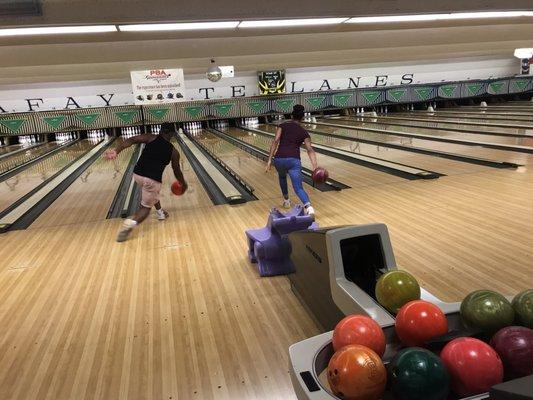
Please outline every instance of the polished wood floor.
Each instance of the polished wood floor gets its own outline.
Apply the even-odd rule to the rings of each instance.
[[[261,200],[238,206],[210,206],[200,187],[192,196],[203,204],[195,208],[180,206],[178,197],[166,204],[172,216],[164,222],[151,218],[137,230],[130,241],[119,244],[114,241],[120,220],[97,220],[80,223],[65,219],[64,223],[0,235],[0,400],[154,399],[294,399],[287,366],[287,349],[290,344],[320,332],[293,294],[285,277],[259,278],[254,266],[247,262],[244,229],[265,225],[268,209],[277,203],[277,195],[259,191]],[[340,192],[311,192],[321,226],[383,222],[388,225],[398,265],[416,275],[424,287],[445,300],[459,300],[472,289],[491,288],[510,295],[533,285],[531,244],[533,240],[533,174],[529,169],[531,157],[524,158],[528,165],[516,171],[473,167],[467,171],[429,181],[409,181],[388,177]],[[275,176],[266,176],[265,188],[275,185]],[[328,160],[332,178],[337,175],[333,161]],[[250,168],[260,164],[251,159],[243,163]],[[247,175],[250,180],[264,175],[262,171]]]

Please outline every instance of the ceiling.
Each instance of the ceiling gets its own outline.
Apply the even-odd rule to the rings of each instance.
[[[129,79],[129,70],[160,67],[183,67],[187,74],[203,73],[213,56],[220,65],[234,65],[237,71],[253,71],[266,68],[341,65],[407,61],[413,62],[464,57],[511,57],[516,47],[533,47],[533,18],[518,18],[383,24],[347,24],[324,27],[316,27],[137,33],[124,32],[59,36],[5,37],[0,39],[0,84],[105,79]],[[343,16],[354,16],[440,12],[508,10],[533,10],[532,0],[489,1],[484,0],[433,2],[414,0],[328,0],[287,1],[273,0],[221,1],[198,0],[191,2],[163,0],[140,1],[136,0],[45,0],[35,8],[35,0],[26,0],[26,15],[15,15],[4,8],[6,0],[0,0],[0,26],[5,27],[112,23],[167,22]]]

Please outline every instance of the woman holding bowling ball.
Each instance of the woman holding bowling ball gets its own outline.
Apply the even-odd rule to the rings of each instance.
[[[279,183],[283,197],[283,208],[290,208],[291,204],[288,193],[287,174],[289,175],[295,192],[303,204],[308,215],[314,215],[315,212],[311,204],[309,196],[303,188],[302,181],[300,150],[300,146],[304,144],[308,155],[311,162],[313,171],[317,169],[317,159],[316,154],[311,144],[311,140],[309,134],[301,125],[304,115],[304,107],[298,104],[293,107],[292,115],[292,119],[279,125],[275,137],[270,148],[269,158],[267,163],[266,172],[270,170],[273,163],[278,173]]]

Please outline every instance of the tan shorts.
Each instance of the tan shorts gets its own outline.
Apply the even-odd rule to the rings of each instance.
[[[147,208],[151,208],[159,201],[160,195],[160,191],[163,184],[150,178],[141,176],[133,173],[133,177],[138,186],[141,188],[141,205]]]

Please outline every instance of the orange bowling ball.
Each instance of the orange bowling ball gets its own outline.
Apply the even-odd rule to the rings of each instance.
[[[337,396],[345,400],[377,400],[381,398],[386,388],[387,376],[386,370],[379,356],[372,350],[367,347],[359,345],[348,345],[335,352],[328,365],[328,379],[332,392]]]
[[[171,186],[171,190],[174,195],[179,196],[183,194],[184,192],[184,188],[182,184],[178,181],[174,181]]]
[[[386,341],[384,333],[380,325],[370,317],[363,315],[349,315],[342,319],[335,327],[333,335],[333,347],[335,351],[347,345],[356,344],[368,347],[377,353],[381,357],[384,353],[386,345]]]

